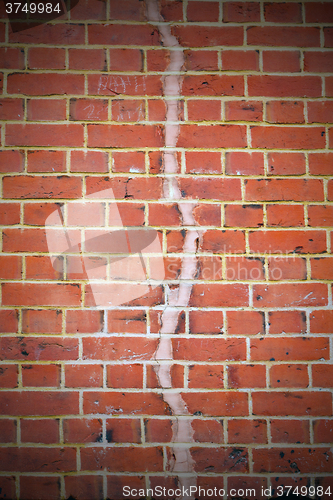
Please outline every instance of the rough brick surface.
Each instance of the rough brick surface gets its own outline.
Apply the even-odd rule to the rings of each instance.
[[[333,499],[332,419],[333,359],[332,333],[333,221],[333,2],[257,0],[80,0],[61,16],[38,25],[9,23],[3,1],[0,6],[0,194],[0,499],[33,500],[159,498],[145,488],[192,486],[225,490],[224,499],[278,497],[282,487],[317,488],[314,498]],[[220,498],[224,495],[195,494],[191,498]],[[123,494],[126,485],[138,493]],[[261,488],[272,488],[266,496]]]

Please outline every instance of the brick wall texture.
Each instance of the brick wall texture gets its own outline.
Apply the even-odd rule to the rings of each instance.
[[[136,499],[143,495],[125,496],[123,488],[184,487],[225,488],[225,497],[251,498],[250,493],[229,493],[234,488],[255,488],[255,498],[266,498],[261,488],[271,488],[272,496],[281,486],[316,487],[316,496],[329,500],[333,494],[332,344],[333,206],[333,2],[289,1],[107,0],[81,0],[61,16],[35,26],[11,26],[1,2],[0,37],[1,198],[0,407],[0,499]],[[179,498],[208,498],[203,492]]]

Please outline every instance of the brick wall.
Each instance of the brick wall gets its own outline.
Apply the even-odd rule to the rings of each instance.
[[[41,25],[18,30],[9,23],[1,3],[0,46],[2,93],[0,100],[1,134],[1,283],[0,499],[125,499],[123,488],[194,487],[225,489],[225,498],[251,496],[229,490],[255,488],[255,498],[263,498],[262,487],[278,493],[278,486],[323,487],[315,492],[328,500],[333,492],[332,348],[333,194],[333,126],[333,2],[251,2],[179,0],[82,0],[68,13]],[[203,493],[183,498],[208,498]]]

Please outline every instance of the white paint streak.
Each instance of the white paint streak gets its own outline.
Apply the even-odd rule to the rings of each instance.
[[[172,289],[166,288],[166,306],[162,314],[159,345],[153,357],[158,363],[155,370],[161,387],[164,400],[169,406],[174,416],[190,414],[180,393],[172,391],[172,382],[171,371],[173,363],[172,339],[166,335],[176,333],[179,314],[182,308],[188,306],[193,284],[182,281],[195,279],[197,271],[197,260],[195,255],[199,236],[198,231],[187,231],[184,242],[184,251],[194,254],[183,258],[181,267],[180,280],[178,287]],[[175,174],[178,170],[177,154],[175,150],[180,132],[179,121],[181,85],[182,81],[179,73],[182,69],[185,61],[184,52],[177,39],[171,33],[170,25],[164,23],[159,11],[158,0],[146,0],[148,22],[157,23],[163,46],[170,48],[170,62],[163,78],[163,90],[167,109],[165,129],[165,147],[171,150],[164,152],[164,174]],[[168,461],[168,468],[171,472],[186,473],[178,476],[179,484],[185,488],[196,485],[196,479],[193,473],[194,469],[194,462],[191,456],[189,446],[172,446],[173,457]],[[178,208],[181,215],[183,225],[195,226],[193,213],[196,203],[180,203],[182,198],[177,179],[173,176],[166,175],[164,180],[163,191],[165,197],[179,202]],[[172,443],[194,443],[191,418],[177,418],[173,424]],[[172,71],[179,74],[170,74]]]

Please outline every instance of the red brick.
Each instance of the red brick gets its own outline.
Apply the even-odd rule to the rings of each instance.
[[[69,60],[69,69],[76,70],[89,70],[106,71],[106,57],[105,50],[101,49],[77,49],[71,48],[68,50]]]
[[[167,68],[170,63],[170,51],[166,49],[159,50],[147,50],[147,67],[148,71],[153,71],[164,72]]]
[[[302,101],[269,101],[266,105],[266,118],[269,123],[304,123],[304,105]]]
[[[137,476],[122,475],[118,474],[116,475],[111,475],[107,476],[107,485],[108,497],[117,500],[122,500],[123,496],[124,487],[126,486],[131,489],[141,490],[139,489],[145,490],[145,476],[141,475]],[[137,495],[132,498],[139,498],[139,495]],[[150,477],[150,481],[152,481],[153,477]],[[161,479],[160,475],[157,479]]]
[[[262,205],[226,205],[225,210],[225,225],[231,227],[259,227],[263,225],[263,212]]]
[[[160,76],[154,75],[128,75],[125,77],[121,75],[110,75],[90,74],[88,77],[88,86],[89,94],[95,95],[116,96],[120,94],[123,94],[135,96],[143,96],[147,95],[152,96],[158,96],[162,95],[162,81]]]
[[[17,424],[16,420],[12,419],[1,419],[0,422],[0,442],[3,443],[12,443],[16,442],[16,430]],[[0,484],[0,487],[2,487],[2,484]],[[3,493],[3,490],[1,490],[1,493]]]
[[[319,149],[324,148],[325,136],[323,128],[319,127],[294,127],[291,134],[291,129],[287,127],[276,127],[272,126],[268,127],[259,127],[253,126],[251,130],[252,140],[252,147],[258,148],[287,149]]]
[[[63,421],[64,443],[87,443],[98,442],[102,440],[103,433],[102,426],[102,421],[99,419],[77,418],[72,418],[68,419],[64,419]]]
[[[89,337],[83,339],[83,359],[95,359],[109,361],[132,360],[134,355],[136,360],[150,360],[156,349],[158,343],[156,339],[147,339],[139,337],[135,338],[127,337],[122,338],[118,337],[99,338]]]
[[[257,301],[257,304],[261,307],[270,307],[274,303],[273,307],[314,306],[318,306],[327,305],[327,289],[325,284],[315,284],[309,285],[305,283],[295,284],[278,284],[266,285],[254,285],[254,296]]]
[[[273,365],[270,369],[270,387],[277,388],[285,387],[292,388],[304,388],[308,387],[309,383],[308,371],[307,370],[307,365],[294,364],[292,365]]]
[[[8,280],[15,279],[21,279],[22,273],[21,268],[22,270],[22,261],[21,257],[13,256],[8,256],[0,255],[0,279]]]
[[[24,168],[24,157],[21,151],[17,151],[5,150],[0,152],[0,173],[18,172],[22,172]]]
[[[188,100],[188,119],[191,121],[221,121],[221,104],[219,101],[209,100]],[[210,153],[205,153],[206,155]]]
[[[289,230],[277,231],[269,231],[250,232],[249,237],[249,244],[252,252],[289,253],[321,253],[326,251],[326,234],[322,231],[295,231]]]
[[[222,70],[241,71],[248,71],[252,70],[255,71],[259,71],[259,52],[254,50],[243,50],[245,51],[237,50],[223,50],[221,54],[222,58]]]
[[[241,360],[245,359],[245,339],[231,338],[211,338],[207,339],[203,338],[192,338],[190,339],[173,339],[174,355],[174,360],[181,360],[213,362],[218,362],[228,360]]]
[[[242,23],[247,22],[256,22],[260,21],[260,4],[257,2],[228,2],[223,4],[223,22],[240,22]]]
[[[103,365],[92,365],[65,365],[65,387],[103,387]]]
[[[232,448],[190,448],[191,456],[195,463],[194,470],[197,472],[205,472],[208,462],[210,465],[211,471],[218,473],[226,472],[231,469],[237,472],[243,473],[248,471],[248,461],[247,450],[239,448],[236,458],[232,451]]]
[[[6,225],[12,225],[19,224],[20,220],[20,205],[17,203],[0,203],[0,224],[5,226]]]
[[[219,19],[219,3],[215,1],[190,1],[187,6],[187,21],[194,22],[217,22]]]
[[[23,337],[19,338],[3,337],[0,342],[1,346],[2,357],[9,360],[18,359],[26,361],[34,361],[38,360],[43,361],[52,361],[60,359],[65,360],[76,360],[78,356],[78,344],[77,339],[64,339],[60,340],[55,338],[47,337],[40,338],[32,337]]]
[[[304,52],[304,71],[309,72],[320,73],[324,72],[325,73],[333,73],[333,54],[330,52],[322,52],[312,51],[310,52]]]
[[[188,75],[183,78],[182,93],[185,96],[218,96],[223,95],[240,96],[244,96],[244,78],[240,75],[217,75]]]
[[[51,99],[34,99],[32,100],[28,100],[27,115],[28,120],[35,121],[45,121],[66,120],[66,104],[65,100]]]
[[[314,470],[319,470],[322,472],[330,472],[332,465],[332,455],[329,449],[321,448],[316,449],[300,448],[293,449],[287,448],[271,448],[267,449],[260,449],[254,450],[253,456],[254,462],[254,472],[271,472],[277,474],[282,472],[285,473],[294,473],[294,468],[293,464],[296,464],[301,474],[310,473]]]
[[[226,279],[231,281],[238,280],[242,281],[263,280],[265,279],[264,263],[264,259],[256,257],[249,258],[243,257],[238,257],[234,256],[226,258],[225,271]]]
[[[29,500],[33,498],[45,498],[60,499],[60,478],[56,477],[46,477],[20,476],[20,498],[23,500]]]
[[[237,253],[241,253],[245,252],[245,237],[243,231],[233,230],[223,230],[219,231],[215,229],[205,231],[201,245],[201,250],[215,253],[230,252]]]
[[[6,128],[6,145],[13,146],[51,146],[78,147],[83,146],[83,126],[80,124],[55,124],[27,124],[23,125],[19,124],[8,124]]]
[[[198,51],[186,50],[184,51],[185,59],[185,69],[189,71],[218,71],[219,67],[218,66],[218,55],[217,51],[206,51],[202,50]]]
[[[309,422],[305,420],[297,420],[291,419],[285,420],[275,419],[271,419],[271,434],[273,443],[309,443],[310,436],[309,435]]]
[[[110,204],[109,223],[111,226],[114,222],[117,226],[118,215],[116,212],[116,208],[119,213],[121,217],[122,223],[126,226],[140,226],[144,225],[145,217],[145,208],[144,204],[140,203],[117,203],[117,205]]]
[[[143,55],[142,50],[138,49],[109,49],[110,61],[110,71],[142,71],[143,67]]]
[[[329,180],[328,183],[328,195],[327,199],[330,201],[333,201],[333,180]]]
[[[299,3],[264,3],[264,16],[266,22],[289,23],[302,23],[302,5]]]
[[[264,50],[262,54],[263,60],[263,71],[268,72],[301,72],[300,61],[300,52],[295,50],[278,50],[280,51],[270,50],[268,51]],[[288,5],[287,3],[282,5]]]
[[[203,26],[180,26],[172,26],[171,32],[177,39],[180,45],[184,47],[198,47],[231,46],[239,46],[243,45],[243,28],[236,26],[209,27]]]
[[[220,148],[229,147],[231,148],[246,147],[246,141],[244,125],[219,125],[199,125],[185,124],[180,126],[180,133],[177,145],[178,147],[195,148]]]
[[[194,207],[193,211],[193,215],[195,220],[198,225],[205,226],[215,226],[219,227],[221,224],[221,206],[218,204],[205,204],[201,203]]]
[[[43,95],[84,94],[84,76],[77,74],[37,73],[14,73],[8,75],[8,94],[19,94],[36,96]]]
[[[305,14],[306,22],[311,23],[328,23],[333,22],[333,7],[331,2],[306,2],[305,7]]]
[[[325,258],[314,258],[310,259],[311,271],[311,278],[316,279],[333,280],[333,257],[327,257]]]
[[[313,364],[312,367],[313,386],[316,387],[324,387],[331,388],[332,386],[332,373],[333,375],[332,369],[333,369],[332,365],[325,364],[319,365],[321,364]]]
[[[331,227],[333,224],[333,206],[329,205],[309,205],[308,208],[308,222],[310,227]]]
[[[71,172],[108,172],[109,169],[108,164],[108,160],[109,156],[107,152],[97,151],[71,151]]]
[[[32,416],[37,415],[44,416],[55,415],[78,414],[79,410],[79,397],[78,393],[72,392],[56,392],[52,391],[44,392],[31,391],[27,392],[2,391],[0,394],[1,406],[1,415],[13,415]],[[29,459],[25,461],[28,463]]]
[[[59,419],[40,419],[36,420],[28,419],[21,419],[21,441],[27,443],[43,443],[48,444],[55,443],[59,443]]]
[[[266,180],[258,179],[249,179],[245,181],[245,188],[246,190],[245,199],[249,201],[324,201],[322,180],[312,179],[270,179]]]
[[[161,14],[164,20],[167,21],[183,21],[183,14],[182,3],[177,1],[176,2],[172,0],[162,0],[160,6],[161,4]]]
[[[18,328],[18,311],[16,310],[2,310],[4,309],[0,310],[0,333],[16,333]]]
[[[328,392],[274,392],[270,393],[258,392],[253,394],[253,410],[254,414],[271,415],[279,415],[284,416],[295,415],[299,416],[306,415],[312,415],[316,416],[323,415],[332,415],[331,404],[331,394]]]
[[[326,28],[324,28],[324,47],[329,47],[329,48],[333,47],[333,29],[328,27]]]
[[[222,311],[209,311],[191,310],[189,314],[189,327],[190,333],[195,334],[218,334],[223,333],[223,315]]]
[[[274,281],[283,280],[305,280],[307,276],[306,260],[302,258],[289,257],[268,257],[268,273],[269,279]]]
[[[221,257],[212,255],[210,256],[202,256],[198,258],[198,275],[197,279],[208,280],[222,280],[222,261]]]
[[[259,152],[226,152],[226,175],[264,175],[264,158],[263,153]]]
[[[228,386],[230,389],[249,388],[262,388],[266,387],[266,369],[264,365],[238,365],[230,365],[227,367],[228,379]]]
[[[60,310],[44,310],[26,309],[22,311],[22,332],[25,333],[59,334],[62,332],[62,314]]]
[[[196,173],[221,173],[222,170],[221,155],[219,152],[206,152],[186,151],[186,172],[195,174]]]
[[[263,334],[265,333],[265,325],[264,314],[260,312],[254,311],[244,311],[241,310],[237,311],[227,311],[226,315],[227,317],[227,331],[229,335],[237,335],[244,334],[248,335]]]
[[[172,438],[172,421],[164,419],[145,419],[144,423],[145,425],[145,436],[147,442],[171,442]]]
[[[110,414],[110,408],[112,411],[113,415],[122,414],[120,415],[132,414],[134,407],[136,415],[145,414],[163,415],[167,413],[167,405],[160,394],[153,393],[131,392],[122,393],[116,392],[89,392],[84,393],[83,410],[84,408],[84,413],[99,413]]]
[[[150,313],[150,332],[153,333],[159,333],[162,325],[162,311],[157,311],[151,310]],[[185,333],[185,315],[184,311],[180,311],[178,317],[178,321],[175,330],[178,333]]]
[[[236,121],[240,120],[251,121],[261,121],[263,114],[263,103],[256,101],[230,101],[225,103],[225,116],[227,121]]]
[[[63,258],[59,256],[57,263],[57,267],[55,270],[50,259],[51,258],[44,256],[26,256],[26,279],[31,280],[62,280],[64,275],[63,264]]]
[[[112,100],[112,120],[119,122],[134,122],[143,121],[145,118],[145,102],[142,100],[130,100]]]
[[[65,23],[61,24],[43,24],[37,27],[33,27],[33,32],[28,29],[14,32],[9,31],[9,42],[12,43],[32,44],[36,45],[41,44],[47,44],[63,46],[64,43],[71,45],[81,44],[85,44],[85,28],[84,24],[68,24]]]
[[[247,40],[249,45],[278,46],[303,47],[320,47],[320,32],[319,28],[313,27],[302,27],[286,26],[282,27],[274,26],[251,26],[247,28]]]
[[[304,207],[300,205],[293,205],[289,204],[284,205],[280,204],[275,205],[267,205],[267,225],[274,227],[293,227],[304,226]]]
[[[316,76],[291,76],[269,75],[249,75],[248,80],[248,88],[249,96],[287,97],[321,97],[322,85],[320,77]]]
[[[258,443],[267,443],[267,426],[266,421],[260,420],[230,419],[228,422],[228,443],[247,443],[251,444]]]
[[[81,292],[80,285],[60,283],[58,284],[41,284],[19,283],[4,283],[2,288],[3,294],[2,300],[3,305],[42,306],[79,306],[81,299]]]
[[[68,310],[66,314],[66,332],[71,334],[72,333],[98,333],[102,331],[104,323],[103,316],[103,311],[83,310]]]
[[[182,397],[187,407],[190,414],[193,414],[199,412],[204,416],[215,416],[220,417],[221,415],[228,416],[244,416],[248,415],[248,407],[247,394],[240,392],[221,391],[217,392],[182,393]]]
[[[58,177],[48,176],[35,177],[31,176],[13,176],[11,177],[4,177],[3,182],[4,197],[7,198],[65,198],[80,198],[82,194],[82,180],[78,177],[56,176]]]
[[[162,121],[166,120],[167,106],[165,101],[155,99],[157,100],[149,100],[148,103],[148,108],[149,120],[154,121]],[[179,101],[179,107],[182,107],[181,115],[182,114],[183,115],[183,101]],[[151,154],[161,154],[160,152],[156,151],[154,152],[149,153]],[[180,113],[179,115],[179,120],[180,118]]]
[[[333,103],[327,100],[325,101],[318,101],[320,102],[312,101],[308,101],[308,119],[309,123],[331,123],[333,120]],[[324,154],[321,154],[322,158],[324,158]]]
[[[43,203],[33,202],[31,203],[25,203],[24,208],[24,223],[29,225],[36,226],[43,226],[46,220],[53,212],[58,211],[61,207],[61,203],[55,203],[49,202]],[[61,224],[61,222],[55,220],[54,223],[55,226]]]
[[[293,153],[289,152],[287,153],[268,153],[268,173],[272,175],[296,175],[305,173],[305,157],[304,153]]]
[[[28,69],[65,69],[65,62],[66,52],[64,48],[54,48],[34,47],[29,49],[28,54]]]
[[[330,420],[326,420],[320,419],[322,420],[318,420],[314,421],[314,443],[330,443],[332,442],[333,432],[333,428],[332,421]]]
[[[149,204],[149,226],[179,226],[181,223],[181,213],[178,207],[178,204],[163,204],[160,203],[156,204]]]
[[[196,442],[219,443],[224,443],[223,432],[223,425],[222,421],[218,420],[207,420],[201,421],[203,420],[194,419],[191,423],[194,433],[194,441]]]
[[[162,147],[162,135],[161,128],[157,126],[151,125],[106,125],[92,124],[88,126],[88,147],[106,147],[110,148],[117,147],[130,147],[134,148],[147,147]]]
[[[159,37],[157,29],[152,29],[152,27],[148,25],[133,25],[131,30],[128,29],[128,25],[124,24],[107,24],[103,25],[91,24],[88,27],[88,36],[89,44],[108,45],[133,45],[144,46],[159,45]],[[119,70],[113,67],[112,66],[110,70]],[[126,69],[132,70],[132,67]]]
[[[143,366],[139,364],[133,364],[129,365],[128,364],[124,365],[107,365],[107,383],[108,387],[115,388],[143,388]]]
[[[0,460],[1,467],[3,471],[32,472],[40,471],[42,467],[44,472],[68,472],[76,469],[76,449],[72,448],[66,448],[62,449],[58,448],[45,448],[23,447],[21,448],[2,448]]]
[[[64,172],[66,169],[66,153],[63,151],[56,151],[35,150],[31,151],[28,151],[28,157],[27,172]]]
[[[16,365],[11,364],[5,365],[7,364],[2,364],[0,368],[0,387],[3,388],[13,388],[17,387],[18,383],[18,366]]]
[[[21,120],[24,118],[23,99],[2,98],[0,101],[0,120],[11,120],[15,119],[17,120]]]
[[[273,334],[290,333],[306,333],[306,320],[305,313],[300,311],[269,311],[269,333]]]
[[[97,0],[84,0],[75,5],[73,9],[71,9],[71,19],[76,20],[74,19],[79,19],[85,20],[89,19],[100,20],[106,20],[106,7],[105,2],[100,2]]]
[[[331,77],[325,77],[325,95],[328,97],[332,97],[333,95],[333,78]]]
[[[106,121],[108,118],[108,101],[105,99],[80,99],[72,98],[70,101],[70,119],[77,121]]]
[[[16,491],[15,476],[1,476],[0,478],[0,482],[1,492],[5,499],[6,498],[11,499],[15,499],[16,495]]]
[[[310,329],[311,333],[332,333],[332,329],[333,311],[331,310],[319,310],[313,311],[310,315]]]
[[[108,442],[111,443],[119,442],[122,443],[141,443],[141,436],[140,419],[108,419],[106,422],[106,437]]]
[[[134,472],[143,472],[147,471],[154,472],[162,472],[163,468],[163,452],[161,447],[146,447],[142,448],[132,447],[113,447],[109,448],[83,448],[81,452],[82,470],[98,470],[105,469],[112,472],[124,472],[129,469]]]
[[[24,69],[25,67],[24,56],[24,52],[23,48],[19,48],[1,47],[0,50],[0,67],[4,69]]]
[[[286,337],[282,338],[268,338],[255,339],[251,339],[251,359],[254,361],[289,361],[293,360],[303,361],[324,359],[328,359],[328,339],[324,338],[305,337],[299,338]]]
[[[219,389],[223,389],[224,386],[223,381],[223,366],[217,365],[211,365],[207,366],[199,365],[189,365],[189,378],[188,380],[189,388],[200,388]]]
[[[143,151],[123,152],[118,152],[116,151],[112,153],[112,172],[122,172],[145,173],[145,154]]]

